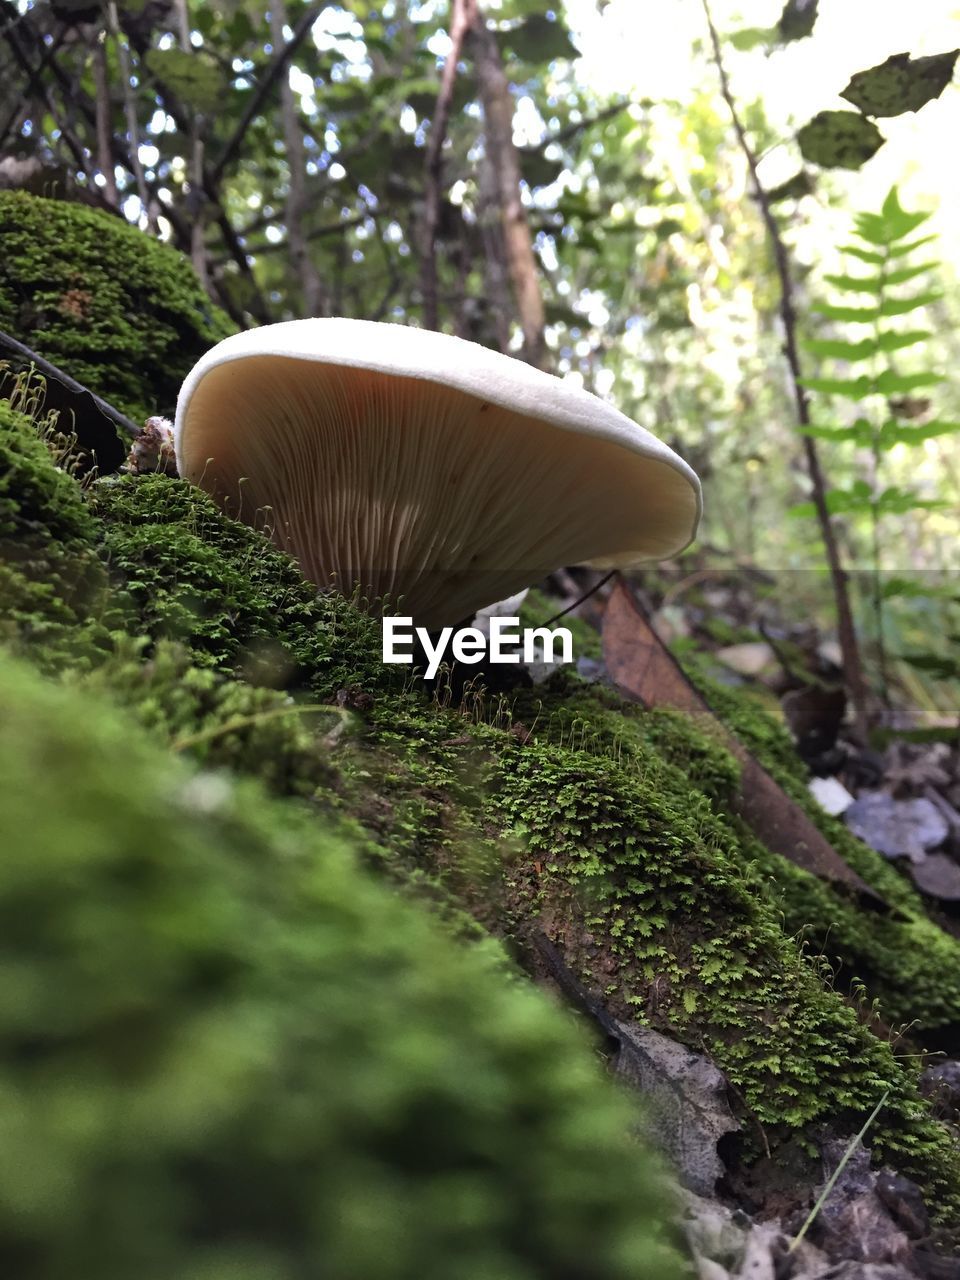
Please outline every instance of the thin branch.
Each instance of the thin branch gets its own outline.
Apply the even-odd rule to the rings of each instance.
[[[52,378],[61,383],[67,390],[76,395],[86,395],[90,397],[97,409],[129,438],[133,439],[141,434],[142,429],[118,410],[60,369],[5,332],[0,331],[0,348],[8,351],[12,354],[33,364],[39,373],[48,378]]]
[[[24,98],[29,95],[31,85],[39,85],[41,77],[48,64],[62,44],[65,29],[61,28],[54,36],[49,46],[45,48],[40,62],[36,70],[30,73],[27,87],[24,92]],[[0,128],[0,148],[4,145],[11,132],[20,127],[27,108],[22,100],[18,100],[10,112],[5,122]],[[1,34],[5,34],[11,28],[7,26]]]
[[[306,233],[305,240],[309,242],[342,234],[351,229],[364,224],[373,215],[368,211],[362,214],[331,224],[326,224]],[[257,245],[244,245],[245,252],[254,257],[285,251],[288,246],[285,240],[267,241]],[[218,258],[214,260],[214,266],[223,266],[226,259]]]
[[[447,134],[458,65],[467,33],[477,18],[476,0],[453,0],[449,34],[450,46],[443,68],[441,83],[430,129],[425,164],[424,224],[421,269],[421,286],[424,326],[429,329],[437,329],[439,324],[437,289],[436,239],[439,221],[442,186],[442,150]]]
[[[765,189],[759,176],[757,159],[748,139],[737,109],[723,60],[719,37],[713,21],[709,0],[702,1],[723,97],[730,112],[732,123],[749,171],[755,197],[772,247],[780,288],[780,313],[784,331],[784,352],[789,371],[799,426],[803,429],[811,424],[809,400],[802,382],[802,372],[797,341],[797,321],[788,253]],[[837,614],[838,636],[842,653],[845,678],[849,688],[857,729],[866,742],[869,730],[869,699],[849,597],[847,581],[826,500],[827,487],[815,442],[810,436],[802,434],[802,445],[812,488],[812,496],[828,560]]]
[[[91,180],[91,189],[97,191],[92,184],[92,163],[81,144],[58,111],[48,88],[39,77],[39,73],[32,68],[18,32],[9,27],[6,31],[7,41],[19,66],[28,79],[24,97],[28,96],[31,90],[35,90],[45,109],[53,118],[74,159],[78,171],[87,175]]]
[[[247,108],[219,158],[209,171],[209,177],[214,186],[218,186],[226,169],[236,156],[250,126],[278,78],[285,69],[290,59],[311,29],[324,8],[325,4],[315,4],[306,9],[293,29],[290,40],[280,49],[275,52],[273,60],[253,91]]]
[[[631,99],[623,99],[577,122],[571,122],[552,133],[548,134],[535,146],[523,147],[519,148],[521,155],[541,152],[547,147],[554,144],[561,145],[598,123],[602,123],[620,114],[631,105]]]

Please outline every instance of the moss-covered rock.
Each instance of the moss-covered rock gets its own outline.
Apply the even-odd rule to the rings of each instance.
[[[476,950],[461,950],[357,866],[342,838],[304,813],[224,774],[192,772],[150,743],[122,716],[93,696],[40,680],[25,666],[0,656],[0,972],[0,1085],[5,1120],[0,1148],[0,1267],[19,1280],[248,1277],[336,1276],[340,1280],[630,1277],[679,1274],[656,1237],[664,1208],[657,1182],[628,1133],[628,1110],[603,1083],[570,1024],[540,996]]]
[[[1,191],[0,200],[0,326],[136,421],[155,413],[172,413],[181,380],[205,350],[232,330],[227,318],[210,303],[187,258],[122,220],[78,204],[36,197],[20,191]]]

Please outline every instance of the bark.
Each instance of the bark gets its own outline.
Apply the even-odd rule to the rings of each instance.
[[[287,75],[280,80],[280,106],[289,184],[285,216],[293,289],[301,288],[302,316],[325,315],[322,281],[312,259],[304,226],[304,218],[307,208],[305,184],[306,172],[306,156],[296,100]],[[282,49],[284,42],[283,29],[287,22],[285,0],[270,0],[270,27],[273,49]]]
[[[191,114],[189,131],[191,158],[189,172],[188,205],[190,213],[190,237],[191,259],[195,270],[205,290],[210,292],[210,281],[208,263],[204,239],[205,232],[204,201],[204,133],[202,117],[194,110]],[[190,23],[187,0],[177,0],[176,6],[181,51],[191,55]]]
[[[436,330],[439,326],[436,240],[443,186],[442,177],[442,152],[447,133],[458,66],[468,30],[477,19],[477,0],[453,0],[449,34],[452,45],[444,64],[440,88],[430,130],[425,167],[424,217],[421,289],[425,327]]]
[[[721,86],[721,92],[730,113],[736,135],[747,164],[754,192],[772,248],[780,287],[780,313],[784,331],[784,352],[790,375],[798,423],[801,429],[810,425],[809,399],[801,380],[803,376],[797,341],[797,323],[788,253],[766,192],[759,177],[757,161],[738,113],[723,61],[719,38],[712,19],[709,0],[702,0]],[[826,552],[833,590],[845,680],[849,691],[858,733],[866,742],[869,734],[869,691],[865,678],[849,596],[847,581],[826,500],[827,488],[815,442],[811,437],[803,435],[802,446],[812,489],[812,496]]]
[[[514,311],[510,289],[503,230],[496,176],[491,160],[485,156],[480,161],[478,200],[478,218],[483,246],[485,297],[492,316],[494,331],[499,349],[503,352],[509,352],[512,315]]]
[[[521,173],[518,153],[513,141],[514,101],[495,37],[478,10],[472,30],[474,58],[484,114],[486,155],[490,165],[500,211],[506,264],[523,336],[522,359],[538,367],[544,367],[546,362],[544,309],[530,230],[521,198]]]
[[[116,45],[121,74],[126,122],[128,135],[130,164],[137,188],[138,197],[150,221],[150,198],[141,161],[139,157],[140,134],[136,103],[131,83],[131,69],[129,51],[120,27],[115,0],[108,0],[107,15],[109,28]],[[151,231],[157,229],[151,225]]]
[[[115,206],[118,204],[118,192],[112,156],[111,138],[112,134],[111,115],[111,101],[106,59],[106,49],[104,40],[99,33],[95,40],[93,50],[93,61],[96,92],[96,117],[97,163],[105,182],[105,193],[110,203]]]

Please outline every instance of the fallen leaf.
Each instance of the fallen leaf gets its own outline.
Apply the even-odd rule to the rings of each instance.
[[[736,802],[737,810],[767,847],[809,872],[854,890],[864,903],[876,909],[888,910],[886,902],[844,861],[802,809],[783,790],[735,736],[718,721],[649,624],[622,579],[617,581],[607,603],[603,625],[603,651],[609,677],[624,694],[648,706],[671,706],[697,719],[709,719],[724,743],[741,765],[742,779]]]
[[[741,1125],[733,1116],[726,1096],[727,1082],[722,1072],[707,1058],[648,1028],[616,1022],[619,1050],[615,1059],[615,1071],[642,1094],[647,1102],[646,1125],[657,1145],[667,1153],[683,1185],[700,1195],[712,1195],[716,1181],[725,1171],[717,1151],[717,1143],[725,1134],[738,1131]]]

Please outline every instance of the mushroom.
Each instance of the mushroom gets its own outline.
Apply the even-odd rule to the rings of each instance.
[[[596,567],[627,567],[675,555],[694,538],[702,507],[697,475],[670,448],[600,398],[499,352],[442,333],[354,319],[324,318],[283,322],[236,334],[207,351],[188,376],[179,395],[174,431],[179,475],[211,492],[230,515],[263,527],[319,587],[361,592],[412,615],[426,627],[458,623],[564,565],[588,563]]]

